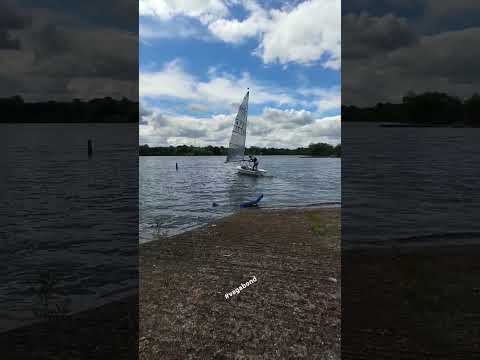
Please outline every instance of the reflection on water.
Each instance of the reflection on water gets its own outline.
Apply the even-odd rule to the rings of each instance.
[[[360,124],[344,123],[342,127],[343,158],[342,181],[342,239],[344,248],[361,245],[376,246],[435,244],[459,244],[477,242],[480,238],[480,181],[480,168],[476,160],[480,157],[480,129],[444,128],[387,128],[372,124]]]
[[[1,176],[0,211],[0,261],[3,265],[0,269],[0,331],[36,320],[42,313],[46,292],[50,307],[58,307],[67,312],[101,304],[134,291],[137,287],[138,204],[137,145],[138,126],[130,124],[5,124],[1,126],[0,139],[3,155],[0,159]],[[94,150],[92,158],[88,158],[87,143],[89,138],[94,138]]]
[[[240,175],[235,171],[236,164],[225,164],[225,157],[140,157],[140,242],[153,240],[159,232],[164,235],[170,235],[181,232],[234,212],[242,202],[252,200],[263,193],[265,198],[259,204],[263,207],[284,207],[313,206],[325,204],[339,204],[341,197],[340,170],[340,159],[332,158],[300,158],[296,156],[259,156],[260,167],[268,170],[269,177],[256,178]],[[175,168],[177,162],[179,166],[178,172]],[[219,205],[213,207],[214,202]]]

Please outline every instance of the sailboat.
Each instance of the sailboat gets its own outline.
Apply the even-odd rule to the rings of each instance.
[[[254,176],[263,176],[266,174],[266,170],[262,169],[253,169],[253,165],[250,165],[248,160],[245,160],[245,147],[247,123],[248,111],[249,89],[243,99],[236,116],[229,145],[226,162],[240,162],[240,166],[236,166],[239,174]]]

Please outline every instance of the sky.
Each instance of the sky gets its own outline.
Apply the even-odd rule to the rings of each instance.
[[[139,0],[139,68],[140,121],[139,142],[151,146],[183,145],[211,146],[227,146],[238,107],[248,88],[250,92],[247,146],[285,147],[294,148],[320,142],[340,144],[340,53],[341,25],[340,0],[279,1],[275,0]]]
[[[19,95],[27,101],[69,101],[74,98],[87,99],[110,96],[116,98],[126,97],[138,101],[138,2],[134,0],[105,0],[99,1],[87,0],[81,1],[65,0],[60,3],[56,0],[1,0],[0,5],[0,85],[0,97]]]
[[[445,92],[463,99],[469,97],[479,90],[480,76],[478,61],[480,54],[479,38],[480,34],[480,1],[476,0],[354,0],[343,3],[342,12],[342,100],[345,105],[369,106],[381,102],[401,102],[404,95],[411,91],[418,93],[429,91]]]

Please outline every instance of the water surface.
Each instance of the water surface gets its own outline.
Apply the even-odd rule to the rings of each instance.
[[[71,312],[102,304],[126,295],[137,289],[138,201],[138,124],[1,124],[0,143],[3,154],[0,158],[0,182],[2,190],[0,194],[0,295],[0,331],[43,319],[33,312],[40,307],[40,285],[49,279],[54,282],[50,302],[52,306],[59,304]],[[92,158],[88,158],[87,143],[89,138],[94,139],[94,152]]]
[[[450,128],[385,128],[372,123],[344,123],[342,128],[342,240],[344,248],[355,247],[362,245],[370,246],[431,245],[480,243],[480,167],[477,161],[480,157],[480,129]]]
[[[143,242],[178,233],[206,223],[215,219],[237,211],[241,203],[252,200],[261,194],[265,195],[259,206],[266,208],[317,206],[341,203],[340,167],[340,158],[301,158],[297,156],[259,156],[260,168],[268,170],[269,177],[256,178],[238,174],[236,168],[238,164],[232,163],[225,164],[225,156],[206,156],[180,157],[158,156],[156,157],[140,157],[139,176],[140,196],[140,241]],[[177,162],[179,167],[178,171],[174,168]],[[213,207],[214,202],[218,205]]]

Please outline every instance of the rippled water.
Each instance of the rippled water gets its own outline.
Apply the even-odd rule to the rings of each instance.
[[[0,331],[36,320],[32,311],[40,305],[39,294],[40,280],[51,278],[56,281],[51,303],[67,303],[69,312],[100,304],[124,295],[137,287],[138,203],[138,151],[137,125],[118,124],[2,124],[0,128],[0,142],[3,155],[0,159],[1,176],[0,213],[0,261],[3,265],[0,269]],[[87,158],[87,138],[94,138],[95,150],[92,158]]]
[[[341,160],[336,158],[301,158],[297,156],[259,156],[260,168],[266,169],[271,177],[255,178],[238,174],[235,168],[237,164],[224,164],[225,157],[165,157],[140,157],[139,173],[140,199],[140,242],[153,240],[159,235],[170,235],[187,230],[238,210],[241,203],[255,199],[259,194],[264,194],[260,207],[285,207],[316,206],[324,204],[339,204],[341,200],[340,168]],[[179,170],[175,171],[175,163],[179,164]],[[215,207],[211,206],[214,202],[219,205]]]
[[[368,123],[358,124],[347,123],[342,125],[342,166],[342,236],[343,246],[355,246],[362,244],[378,246],[408,244],[412,245],[431,244],[458,244],[480,242],[480,167],[477,160],[480,156],[480,129],[444,128],[387,128]]]

